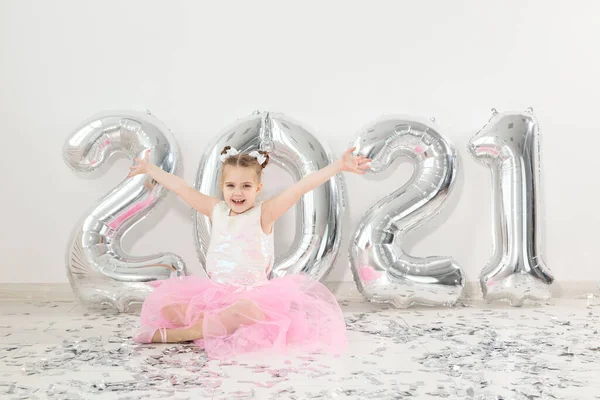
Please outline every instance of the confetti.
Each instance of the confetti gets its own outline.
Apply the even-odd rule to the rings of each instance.
[[[107,311],[66,314],[53,318],[61,308],[51,303],[31,303],[25,308],[29,313],[17,313],[28,329],[19,330],[12,323],[14,316],[2,314],[0,340],[0,399],[53,399],[82,400],[101,395],[120,400],[147,399],[185,399],[208,398],[219,400],[245,399],[288,400],[313,399],[411,399],[424,398],[507,399],[581,399],[600,392],[596,377],[600,375],[599,316],[589,310],[585,298],[575,306],[557,308],[551,304],[535,307],[514,308],[460,303],[455,308],[396,310],[386,306],[345,301],[343,306],[350,337],[350,347],[347,354],[339,358],[313,354],[273,358],[260,356],[228,361],[209,360],[203,351],[192,344],[137,345],[130,340],[138,322],[136,316]],[[20,332],[27,332],[27,340],[19,341]],[[39,334],[43,341],[31,340]]]

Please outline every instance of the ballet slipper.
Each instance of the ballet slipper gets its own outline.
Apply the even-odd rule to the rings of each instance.
[[[142,326],[138,331],[133,337],[133,341],[136,343],[147,344],[152,343],[152,340],[156,331],[159,330],[160,332],[162,343],[166,343],[166,328],[157,328],[150,326]]]

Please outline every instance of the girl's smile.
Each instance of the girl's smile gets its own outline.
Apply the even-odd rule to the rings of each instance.
[[[255,205],[256,198],[262,186],[257,180],[256,171],[252,168],[228,165],[224,167],[223,176],[224,174],[223,192],[224,200],[232,211],[238,214],[248,210]]]

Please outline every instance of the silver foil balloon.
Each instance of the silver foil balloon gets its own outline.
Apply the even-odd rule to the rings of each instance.
[[[219,159],[219,154],[225,146],[229,145],[241,152],[249,152],[253,150],[262,150],[270,153],[270,161],[286,170],[297,180],[330,164],[334,160],[324,146],[309,130],[281,113],[258,112],[237,121],[230,127],[222,132],[206,150],[200,162],[195,186],[201,193],[222,198],[222,194],[219,182],[222,164]],[[341,237],[342,221],[345,205],[345,183],[342,176],[339,174],[320,187],[304,195],[296,206],[296,234],[289,253],[277,257],[269,278],[291,274],[304,273],[317,280],[324,280],[330,272],[339,252]],[[206,253],[210,239],[210,221],[208,217],[193,211],[194,231],[198,256],[202,266],[206,271]]]
[[[148,282],[164,279],[174,276],[185,275],[185,264],[179,256],[171,253],[161,253],[136,257],[125,253],[121,247],[121,239],[132,227],[155,209],[166,193],[166,189],[143,174],[122,181],[96,203],[75,227],[71,236],[66,254],[67,276],[78,299],[84,304],[91,306],[110,306],[121,312],[127,311],[130,305],[142,302],[152,289]],[[132,111],[103,112],[82,123],[67,139],[62,152],[65,161],[74,171],[87,172],[100,168],[111,155],[117,152],[124,152],[132,158],[141,156],[145,150],[151,149],[151,161],[167,172],[176,173],[180,162],[178,145],[167,127],[151,115]]]
[[[495,109],[489,121],[470,141],[469,150],[475,159],[489,166],[492,180],[493,244],[493,253],[487,265],[481,272],[479,278],[484,297],[489,300],[508,299],[513,306],[521,306],[525,300],[546,300],[551,297],[550,286],[554,279],[542,257],[540,238],[541,232],[538,211],[540,204],[540,194],[539,126],[532,109],[522,112],[498,113]]]
[[[355,233],[349,251],[352,272],[358,289],[371,302],[388,303],[398,308],[407,308],[413,305],[452,305],[458,300],[464,287],[463,269],[451,258],[438,256],[419,258],[403,253],[402,244],[404,236],[425,223],[440,212],[453,186],[457,170],[456,149],[431,121],[401,116],[389,116],[381,118],[369,125],[355,141],[356,153],[373,159],[369,173],[378,174],[390,166],[397,157],[406,157],[414,163],[414,172],[409,181],[389,195],[378,202],[363,216]]]

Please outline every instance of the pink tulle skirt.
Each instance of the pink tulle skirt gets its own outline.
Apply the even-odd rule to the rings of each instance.
[[[143,305],[140,318],[141,329],[164,328],[185,328],[202,322],[203,338],[193,342],[205,349],[209,358],[226,359],[240,354],[258,351],[274,351],[280,355],[290,349],[298,349],[302,351],[336,354],[341,354],[347,347],[346,327],[342,311],[334,296],[322,283],[304,275],[292,275],[273,279],[262,285],[249,288],[215,283],[209,279],[195,276],[185,276],[158,282],[153,292],[148,296]],[[241,316],[242,324],[238,324],[232,329],[230,316],[235,314],[238,322]]]

